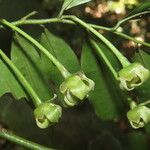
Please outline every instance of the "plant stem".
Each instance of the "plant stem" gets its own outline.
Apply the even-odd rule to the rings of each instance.
[[[150,100],[147,101],[139,104],[140,106],[144,106],[150,104]]]
[[[42,103],[40,99],[36,93],[27,81],[22,74],[18,69],[13,63],[5,54],[1,49],[0,51],[0,55],[1,57],[6,63],[13,71],[19,80],[20,82],[24,87],[27,91],[28,93],[32,98],[33,102],[36,107]]]
[[[58,15],[58,18],[60,18],[63,14],[66,9],[67,11],[67,7],[72,3],[73,3],[73,0],[69,1],[67,3],[67,6],[65,2],[64,3],[62,6],[62,7]]]
[[[31,19],[23,20],[21,19],[17,21],[11,22],[11,23],[16,26],[25,25],[29,25],[27,24],[32,25],[36,25],[37,24],[38,25],[52,23],[58,23],[56,22],[60,23],[58,22],[62,23],[73,24],[75,25],[76,24],[72,21],[65,19],[61,20],[63,19],[57,18],[51,18],[49,19]],[[3,29],[5,27],[2,25],[0,25],[0,29]]]
[[[57,22],[70,24],[75,25],[75,23],[73,21],[65,19],[56,18],[53,18],[49,19],[35,19],[21,20],[23,19],[10,23],[16,26],[28,24],[40,24],[55,23]],[[84,26],[85,24],[88,26],[89,26],[94,29],[94,28],[96,29],[100,29],[104,30],[109,31],[126,39],[128,39],[134,41],[136,43],[143,44],[141,45],[149,46],[150,48],[150,44],[136,39],[127,35],[124,33],[118,32],[111,29],[113,28],[110,28],[102,26],[91,24],[87,24],[85,22]],[[118,51],[105,37],[103,37],[103,41],[101,38],[101,40],[105,43],[109,43],[108,44],[107,46],[115,51],[117,50]],[[97,37],[99,36],[100,39],[100,35],[102,36],[100,33],[98,33],[95,29],[94,35],[96,31],[97,33],[98,34],[100,34],[98,35],[97,36]],[[75,18],[74,16],[63,16],[67,18],[67,17],[71,18],[69,17],[73,17]],[[0,26],[0,28],[3,28],[3,26]],[[124,62],[122,61],[121,61],[122,63]],[[123,65],[126,66],[126,65],[127,64]],[[131,16],[130,19],[132,18]],[[119,55],[121,54],[116,54]],[[121,55],[123,56],[122,53]],[[124,58],[127,60],[125,57]],[[120,24],[119,22],[118,24]],[[104,41],[105,39],[105,42]]]
[[[71,75],[69,71],[67,70],[66,69],[53,55],[38,42],[33,38],[29,35],[16,26],[3,19],[2,18],[1,22],[15,31],[19,33],[24,37],[27,39],[38,48],[39,48],[40,51],[44,54],[54,63],[61,73],[64,78],[66,78],[70,76]]]
[[[136,43],[144,45],[150,47],[150,44],[149,43],[138,40],[124,33],[116,31],[113,31],[109,28],[97,25],[92,24],[88,24],[91,26],[96,29],[99,29],[108,31],[120,36],[126,39],[128,39]]]
[[[32,24],[36,25],[34,24],[40,24],[38,25],[42,24],[55,23],[59,22],[60,23],[64,23],[74,25],[76,25],[73,21],[65,19],[53,18],[49,19],[35,19],[21,20],[13,22],[11,23],[17,26],[22,25]],[[124,33],[112,30],[110,30],[112,29],[107,27],[91,24],[87,24],[96,29],[99,29],[109,31],[126,39],[128,39],[134,41],[136,43],[144,45],[150,47],[150,44],[149,43],[138,40]]]
[[[134,18],[142,15],[149,14],[150,12],[150,11],[144,11],[146,12],[142,12],[131,16],[125,18],[121,20],[113,27],[110,29],[114,31],[118,29],[117,28],[127,21]]]
[[[32,19],[24,20],[20,20],[13,22],[12,23],[12,24],[17,26],[21,25],[32,24],[40,24],[38,25],[42,24],[53,23],[61,22],[62,23],[73,24],[75,23],[69,20],[64,20],[66,19],[63,20],[59,18],[51,18],[49,19]]]
[[[26,20],[22,19],[17,21],[11,22],[12,24],[16,26],[25,25],[38,25],[52,23],[64,23],[74,25],[76,25],[73,21],[65,19],[55,18],[51,18],[49,19],[30,19]],[[128,35],[127,34],[112,30],[112,28],[101,26],[100,25],[88,24],[89,25],[94,28],[97,29],[99,29],[109,31],[126,39],[128,39],[134,41],[136,43],[144,45],[150,47],[150,44],[149,43],[138,40]],[[4,28],[4,26],[0,25],[0,29]]]
[[[65,9],[63,8],[62,8],[58,15],[58,19],[59,18],[63,15]]]
[[[101,56],[104,61],[114,76],[117,81],[118,79],[118,75],[114,68],[113,67],[110,62],[105,55],[102,50],[94,40],[90,39],[90,41],[93,46],[94,48],[95,46],[95,48]]]
[[[9,131],[6,131],[8,130],[2,128],[1,130],[0,128],[0,137],[8,140],[19,145],[32,150],[54,150],[54,149],[46,147],[30,141],[16,135],[15,135]]]
[[[150,47],[150,43],[147,43],[136,39],[132,37],[125,34],[125,33],[114,31],[116,32],[111,32],[122,37],[126,39],[128,39],[136,43],[144,45]]]
[[[98,32],[92,27],[75,16],[64,16],[61,18],[67,19],[67,18],[72,20],[78,23],[84,27],[92,33],[97,37],[104,43],[109,47],[119,60],[123,67],[127,67],[126,66],[130,65],[130,63],[126,57],[121,54],[121,52],[119,52],[119,50],[110,42],[101,34]]]
[[[21,20],[25,20],[35,15],[36,13],[37,15],[37,11],[32,11],[34,12],[31,12],[25,16],[21,18]]]
[[[132,109],[136,107],[137,105],[135,101],[133,101],[131,97],[128,97],[127,100],[130,107],[130,109]]]

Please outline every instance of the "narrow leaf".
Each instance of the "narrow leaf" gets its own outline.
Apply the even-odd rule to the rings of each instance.
[[[68,44],[63,40],[61,38],[57,37],[51,33],[46,29],[45,30],[41,37],[41,44],[63,64],[66,68],[68,70],[72,73],[76,73],[76,72],[80,71],[80,66],[77,58],[75,54]],[[41,55],[42,62],[45,67],[48,72],[46,73],[47,75],[47,77],[52,83],[51,87],[52,86],[55,88],[53,89],[57,89],[56,92],[58,94],[60,94],[58,90],[59,88],[59,86],[63,81],[64,80],[62,76],[56,67],[52,63],[45,55]],[[63,97],[59,98],[62,99],[62,98]],[[51,71],[48,71],[49,70]]]
[[[74,73],[78,71],[79,71],[80,67],[78,60],[75,54],[71,48],[65,41],[49,32],[46,28],[44,32],[45,33],[43,33],[41,38],[41,42],[47,50],[55,56],[65,67],[66,68],[71,72]]]
[[[31,43],[22,37],[16,34],[15,39],[12,43],[11,52],[11,56],[12,60],[14,63],[18,68],[35,91],[43,101],[51,99],[53,96],[53,95],[48,84],[48,81],[45,75],[45,69],[42,65],[41,59],[37,51]],[[50,70],[49,70],[47,71],[52,71]]]
[[[118,117],[118,112],[117,107],[115,103],[116,100],[114,100],[112,94],[111,96],[111,91],[110,91],[103,75],[102,68],[99,64],[95,57],[89,44],[86,43],[83,47],[81,61],[82,70],[87,74],[87,76],[93,80],[94,80],[95,84],[95,90],[90,94],[89,99],[92,104],[94,108],[96,113],[101,119],[106,120],[115,119],[113,118]],[[111,82],[110,83],[111,85]]]
[[[13,73],[12,69],[11,71],[10,69],[0,57],[0,98],[3,95],[7,93],[11,93],[16,99],[19,99],[26,96],[26,95],[21,85],[18,81],[14,74]]]
[[[137,95],[138,95],[140,101],[144,101],[143,100],[145,101],[149,99],[150,98],[150,94],[149,90],[150,86],[150,77],[143,85],[136,90]],[[139,50],[139,52],[135,54],[134,58],[133,59],[134,61],[142,63],[145,67],[146,68],[150,70],[150,55],[147,53],[141,50]]]
[[[64,10],[66,10],[79,5],[86,3],[92,0],[64,0],[64,2],[62,8]]]
[[[112,74],[112,73],[106,65],[104,61],[103,60],[99,54],[98,57],[99,55],[99,60],[101,60],[103,71],[103,75],[105,78],[105,82],[106,82],[111,95],[112,95],[113,98],[115,102],[115,104],[117,108],[120,113],[122,112],[124,114],[126,103],[127,105],[127,96],[120,88],[119,82],[116,80]],[[116,71],[116,72],[120,71],[121,67],[122,68],[120,63],[117,58],[108,48],[108,47],[101,42],[98,43],[98,44],[101,49],[108,59],[113,67]]]

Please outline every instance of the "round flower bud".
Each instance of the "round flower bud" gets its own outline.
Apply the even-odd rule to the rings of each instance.
[[[64,93],[64,101],[67,106],[72,106],[76,105],[84,99],[88,97],[91,90],[94,90],[94,85],[95,85],[93,81],[85,76],[83,73],[77,73],[79,74],[75,74],[67,78],[60,86],[60,90],[63,95]]]
[[[47,128],[48,126],[53,125],[53,124],[58,122],[62,114],[62,108],[58,105],[50,103],[45,103],[47,102],[40,104],[34,111],[34,115],[36,120],[37,126],[40,128]]]
[[[149,78],[150,74],[149,70],[143,67],[144,66],[139,63],[132,63],[132,64],[126,67],[119,71],[119,75],[120,85],[121,89],[124,89],[129,91],[134,89],[136,87],[141,85],[142,84]]]
[[[127,113],[127,117],[132,127],[136,129],[139,128],[144,127],[146,123],[148,123],[150,120],[150,109],[145,106],[139,106],[141,105],[137,106],[136,106]]]

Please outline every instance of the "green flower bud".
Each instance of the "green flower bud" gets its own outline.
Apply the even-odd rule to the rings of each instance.
[[[150,120],[150,109],[145,106],[139,106],[141,105],[137,106],[136,106],[127,113],[127,117],[132,127],[135,128],[135,129],[144,127],[146,123],[148,123]]]
[[[62,112],[62,108],[58,105],[50,103],[45,103],[47,102],[40,104],[34,111],[34,115],[36,120],[37,126],[40,128],[46,128],[51,125],[53,125],[53,124],[58,122],[60,117],[61,117]]]
[[[149,78],[150,74],[149,70],[143,67],[144,66],[139,63],[132,63],[132,64],[126,67],[119,71],[120,86],[122,90],[123,89],[124,89],[129,91],[134,89],[136,87],[141,85],[142,84]]]
[[[75,74],[69,77],[60,85],[60,90],[62,94],[63,92],[64,96],[64,101],[67,106],[72,106],[76,105],[83,100],[83,99],[88,97],[89,96],[89,92],[92,90],[94,90],[94,85],[95,85],[93,81],[85,76],[83,73],[79,73]]]

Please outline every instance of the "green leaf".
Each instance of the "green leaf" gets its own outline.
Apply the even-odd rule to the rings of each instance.
[[[51,92],[49,84],[47,79],[45,73],[46,72],[44,66],[42,66],[42,62],[40,56],[37,51],[31,43],[22,37],[17,34],[16,33],[15,40],[13,40],[11,50],[11,57],[13,62],[21,72],[41,99],[43,101],[51,99],[53,96],[52,92]],[[52,70],[47,70],[50,71]]]
[[[105,120],[109,120],[119,117],[119,111],[117,102],[117,98],[118,98],[121,103],[123,100],[121,96],[118,93],[122,91],[117,92],[119,91],[113,91],[117,89],[114,87],[118,85],[115,85],[111,77],[112,75],[112,74],[107,72],[107,79],[105,78],[106,74],[104,75],[105,70],[104,72],[105,65],[101,66],[100,65],[96,59],[96,58],[93,52],[91,51],[93,50],[89,44],[87,42],[83,47],[81,61],[82,70],[87,74],[87,77],[91,78],[95,83],[95,90],[90,94],[89,99],[93,106],[97,115],[102,119]],[[106,80],[108,80],[110,77],[110,79],[107,83]],[[118,94],[116,95],[115,94],[116,92]],[[106,48],[105,50],[107,50]],[[119,97],[115,97],[117,96]]]
[[[142,132],[138,131],[135,132],[130,132],[128,136],[129,143],[130,149],[135,150],[148,150],[148,144],[146,139],[147,137],[145,136],[147,135]]]
[[[150,86],[150,77],[144,84],[137,89],[135,90],[138,96],[140,101],[144,101],[143,100],[145,101],[149,99],[150,98],[150,94],[149,90]],[[134,61],[139,62],[144,65],[144,67],[150,70],[150,55],[147,53],[141,50],[138,50],[140,51],[136,53],[133,59]]]
[[[137,61],[143,64],[145,68],[149,69],[150,71],[150,54],[149,54],[146,52],[142,50],[139,50],[135,55],[133,59],[135,61]]]
[[[124,114],[126,110],[125,109],[126,105],[127,107],[127,95],[121,90],[119,82],[116,80],[112,74],[112,73],[106,65],[104,61],[100,55],[100,54],[97,53],[98,57],[99,55],[99,60],[101,60],[102,69],[103,71],[103,76],[105,77],[105,81],[109,90],[110,93],[115,103],[116,108],[117,108],[120,113],[120,116],[122,112]],[[108,47],[101,42],[97,43],[103,52],[110,62],[113,67],[117,72],[122,68],[120,63],[116,56],[108,49]]]
[[[86,3],[92,0],[64,0],[64,2],[62,8],[64,10],[66,10],[79,5]]]
[[[150,1],[148,0],[147,1],[140,3],[134,10],[129,13],[127,17],[135,15],[143,12],[150,11]],[[142,15],[140,15],[138,16],[133,18],[136,19],[141,18],[145,16],[149,16],[150,14],[150,12]]]
[[[64,65],[66,69],[70,71],[71,73],[75,73],[80,70],[80,65],[78,60],[77,57],[74,52],[71,48],[65,41],[49,32],[46,28],[44,31],[44,32],[41,37],[41,44],[54,56]],[[43,57],[45,58],[44,55]],[[56,68],[54,65],[53,66]]]
[[[11,93],[16,99],[19,99],[26,96],[26,95],[21,85],[18,81],[16,77],[14,75],[12,70],[10,70],[10,69],[1,58],[0,60],[0,98],[3,95],[7,93]]]
[[[63,40],[61,38],[57,37],[51,33],[46,29],[45,28],[44,32],[41,37],[41,44],[63,64],[71,73],[75,73],[79,71],[80,70],[80,66],[77,58],[75,54],[68,44]],[[41,54],[41,57],[43,65],[46,69],[44,70],[47,70],[47,77],[51,82],[52,80],[52,85],[56,91],[57,94],[60,94],[59,90],[58,92],[59,86],[63,81],[64,80],[62,76],[56,67],[45,55]],[[62,98],[61,96],[60,100]]]

